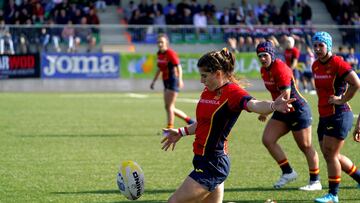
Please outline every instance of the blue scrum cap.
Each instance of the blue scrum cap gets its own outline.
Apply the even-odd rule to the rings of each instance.
[[[270,54],[271,56],[272,61],[276,60],[275,59],[275,49],[272,43],[273,42],[267,41],[263,42],[262,42],[257,45],[256,52],[258,54],[262,52],[265,52]]]
[[[330,50],[331,52],[332,46],[332,38],[330,34],[326,32],[320,31],[321,32],[316,32],[312,38],[312,43],[317,42],[315,41],[320,42],[321,42],[325,44],[326,44],[328,53]]]

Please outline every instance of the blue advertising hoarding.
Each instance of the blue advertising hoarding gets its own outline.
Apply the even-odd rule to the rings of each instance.
[[[78,79],[109,78],[119,78],[119,65],[120,63],[119,54],[111,53],[41,53],[41,78],[70,78]]]

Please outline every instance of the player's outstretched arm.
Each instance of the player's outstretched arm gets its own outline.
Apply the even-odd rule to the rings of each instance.
[[[296,100],[295,98],[285,99],[286,93],[287,92],[283,92],[275,101],[262,101],[254,99],[250,100],[247,104],[249,110],[256,113],[261,114],[268,114],[274,111],[282,112],[283,113],[291,112],[292,104],[290,104]]]

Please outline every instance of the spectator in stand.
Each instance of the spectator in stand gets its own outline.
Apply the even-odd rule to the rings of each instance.
[[[280,11],[280,9],[276,7],[275,10],[275,12],[274,13],[270,15],[269,20],[271,22],[275,25],[281,25],[283,23]]]
[[[130,27],[129,30],[132,36],[132,40],[136,42],[142,41],[144,38],[144,33],[143,28],[134,27]],[[142,17],[139,9],[136,9],[133,13],[133,14],[130,20],[129,19],[129,24],[132,25],[139,25],[143,24],[143,20],[144,18]]]
[[[270,0],[268,5],[267,5],[265,10],[269,15],[270,16],[271,16],[276,13],[277,7],[275,3],[275,0]]]
[[[193,20],[196,31],[197,34],[206,32],[207,24],[208,26],[207,22],[207,18],[203,9],[201,12],[200,10],[200,13],[195,14],[193,18]]]
[[[79,24],[81,23],[81,19],[85,16],[84,15],[81,9],[77,8],[75,11],[75,13],[71,18],[71,22],[72,20],[73,24]]]
[[[301,20],[303,25],[305,25],[309,22],[307,21],[311,21],[312,17],[312,10],[307,1],[308,0],[301,0]]]
[[[258,2],[254,7],[254,14],[258,19],[259,21],[263,22],[265,15],[266,6],[263,2],[263,0],[258,0]]]
[[[140,13],[140,17],[144,17],[147,16],[148,10],[149,12],[149,7],[147,3],[147,0],[141,0],[141,1],[138,6],[138,9]]]
[[[156,11],[156,13],[154,19],[154,25],[158,26],[160,28],[158,28],[156,33],[164,33],[166,29],[166,22],[164,14],[163,15],[160,11]],[[152,43],[154,39],[155,38],[152,38]]]
[[[342,60],[345,60],[346,58],[346,54],[343,46],[339,46],[338,49],[338,53],[336,55],[342,58]]]
[[[159,4],[157,0],[152,0],[152,3],[149,5],[148,10],[149,13],[154,13],[152,14],[156,15],[156,12],[159,11],[162,13],[163,13],[163,7],[160,3]]]
[[[182,18],[180,19],[179,20],[179,24],[186,25],[191,25],[195,24],[193,22],[193,18],[191,14],[191,10],[187,8],[185,10],[184,8],[184,13]],[[189,28],[187,29],[186,30],[186,31],[190,31],[191,29]]]
[[[60,42],[60,36],[58,32],[58,28],[54,28],[54,23],[52,19],[49,19],[49,28],[43,27],[42,29],[41,27],[41,32],[39,38],[42,50],[46,51],[45,52],[49,51],[49,44],[51,44],[51,41],[54,46],[54,50],[57,52],[60,52],[61,50],[59,42]]]
[[[2,20],[0,22],[0,54],[15,54],[14,44],[10,33],[9,30],[9,28],[5,26],[5,22],[6,21]]]
[[[3,8],[4,14],[4,18],[6,23],[9,24],[14,24],[15,22],[15,12],[17,11],[17,7],[14,2],[14,0],[9,0],[8,3],[4,2],[4,10]]]
[[[166,23],[168,25],[174,25],[178,24],[179,20],[178,16],[175,10],[174,9],[170,9],[169,14],[168,13],[165,17]]]
[[[195,15],[195,14],[200,12],[201,10],[201,5],[196,1],[198,0],[191,0],[189,7],[190,7],[191,12],[191,16]]]
[[[60,24],[63,25],[67,24],[67,23],[69,20],[69,18],[65,9],[61,9],[59,15],[55,20],[56,20],[56,24]]]
[[[26,54],[30,53],[30,46],[28,42],[28,41],[24,35],[22,35],[21,34],[20,39],[18,47],[16,47],[16,53],[19,54]]]
[[[100,21],[95,8],[91,8],[89,11],[89,13],[87,17],[87,24],[91,25],[95,25],[96,26],[100,24]],[[99,33],[99,29],[96,27],[92,27],[91,29],[93,33]]]
[[[359,61],[356,55],[355,56],[355,51],[354,47],[349,47],[349,54],[347,55],[345,59],[351,66],[354,71],[358,71],[359,63]]]
[[[215,13],[216,11],[216,7],[212,2],[212,0],[207,0],[207,3],[204,5],[203,10],[205,13],[205,15],[208,15],[210,13]]]
[[[135,5],[134,1],[130,0],[132,1],[129,1],[129,5],[128,6],[124,8],[124,14],[126,22],[129,22],[133,13],[136,9],[138,9],[137,5]]]
[[[253,11],[253,9],[252,4],[248,3],[248,1],[246,0],[241,0],[241,2],[239,8],[243,16],[246,16],[249,11]]]
[[[74,40],[75,36],[75,28],[74,28],[71,20],[69,20],[67,24],[63,29],[61,34],[62,38],[62,40],[68,44],[68,48],[67,51],[70,52],[74,52],[75,48],[75,44]]]
[[[181,18],[184,12],[184,9],[190,9],[190,5],[188,4],[187,0],[182,0],[181,2],[177,4],[176,9],[176,14],[177,14],[179,18]]]
[[[237,23],[238,27],[237,31],[238,47],[240,48],[238,48],[240,52],[246,52],[253,51],[255,47],[254,44],[253,39],[250,33],[252,33],[252,28],[249,26],[245,25],[245,23],[244,22],[241,22]]]
[[[234,17],[236,16],[231,16],[231,15],[228,8],[226,7],[225,7],[223,12],[219,20],[219,24],[222,25],[226,25],[235,24],[234,19],[235,21]]]
[[[45,12],[43,7],[42,6],[40,2],[37,2],[33,8],[32,14],[38,19],[39,19],[39,22],[43,23],[44,21],[44,16]]]
[[[354,13],[354,15],[351,20],[353,25],[356,27],[354,33],[355,31],[355,43],[359,44],[360,42],[360,12],[358,13]]]
[[[169,15],[169,13],[171,9],[176,10],[176,7],[174,3],[173,4],[173,0],[167,0],[168,3],[166,4],[163,10],[164,12],[165,17],[168,13]]]
[[[97,10],[105,12],[106,10],[107,4],[106,6],[106,1],[102,0],[98,0],[95,2],[96,8]]]
[[[89,43],[92,36],[92,32],[90,28],[87,25],[87,18],[85,17],[84,16],[81,20],[81,26],[77,27],[76,26],[75,33],[76,37],[79,37],[82,43],[86,43],[87,44]]]

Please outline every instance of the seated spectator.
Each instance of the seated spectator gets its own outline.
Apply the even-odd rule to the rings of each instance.
[[[167,13],[168,15],[171,9],[176,10],[176,7],[172,0],[167,0],[168,3],[167,3],[163,9],[163,12],[166,17]]]
[[[137,4],[136,6],[133,0],[131,0],[130,2],[129,0],[129,4],[128,6],[124,8],[124,18],[126,22],[129,22],[130,18],[131,19],[133,11],[134,12],[137,8],[138,10]]]
[[[177,4],[175,13],[178,14],[178,18],[181,18],[184,12],[184,9],[190,9],[190,5],[188,4],[187,0],[182,0],[181,2]]]
[[[201,5],[196,1],[198,0],[191,0],[189,7],[189,8],[191,11],[191,16],[195,15],[195,14],[200,12],[201,10]]]
[[[201,12],[200,10],[200,13],[195,14],[193,18],[193,20],[196,31],[197,34],[206,32],[206,28],[208,24],[207,23],[207,18],[203,9]]]
[[[95,8],[91,8],[89,11],[89,13],[87,17],[87,24],[92,25],[99,25],[100,23],[100,21]],[[93,27],[91,28],[92,32],[97,33],[99,33],[99,29],[97,27]]]
[[[346,57],[345,59],[352,67],[354,71],[357,71],[359,68],[359,61],[356,55],[355,56],[355,51],[354,47],[349,47],[349,53]]]
[[[74,39],[75,35],[75,28],[74,28],[71,20],[69,20],[67,25],[63,28],[61,35],[62,36],[62,40],[68,44],[68,48],[67,51],[69,52],[73,52],[73,49],[75,49]]]
[[[11,36],[10,32],[7,30],[2,33],[0,33],[0,54],[15,54],[14,45]]]
[[[16,46],[16,53],[21,54],[25,54],[30,53],[30,46],[27,39],[26,40],[26,36],[22,35],[20,37],[20,42],[18,46],[17,48]]]
[[[215,13],[216,11],[216,7],[212,2],[212,0],[207,0],[207,3],[204,5],[203,10],[205,14],[206,15],[210,13]]]
[[[176,10],[172,9],[170,9],[169,14],[168,13],[165,17],[166,23],[168,25],[174,25],[178,24],[179,20],[177,13],[176,15]]]
[[[138,27],[134,26],[136,27],[131,27],[128,29],[131,34],[132,38],[132,40],[136,42],[141,41],[144,39],[144,28]],[[136,9],[133,13],[133,14],[129,22],[130,25],[142,25],[143,23],[143,17],[142,17],[139,9]]]
[[[157,0],[152,0],[152,2],[149,6],[148,9],[148,13],[153,13],[155,17],[157,11],[161,11],[159,12],[163,13],[163,7],[160,3],[159,4]]]
[[[335,54],[340,57],[344,60],[346,60],[346,54],[343,46],[339,46],[338,48],[338,52]]]
[[[100,11],[105,12],[106,10],[107,4],[106,6],[106,1],[102,0],[97,0],[95,3],[96,9]]]
[[[309,22],[307,21],[311,21],[312,17],[312,10],[307,1],[308,0],[301,0],[301,14],[300,12],[301,18],[301,22],[302,20],[301,24],[305,25]]]
[[[92,32],[88,25],[87,24],[87,18],[85,17],[84,16],[81,20],[81,26],[77,27],[76,27],[75,31],[75,35],[80,38],[81,42],[84,43],[89,43],[90,40],[92,36]]]
[[[39,19],[37,20],[41,23],[45,22],[44,21],[44,16],[45,12],[43,7],[42,6],[40,2],[37,2],[33,8],[32,15],[33,13],[33,18]]]

